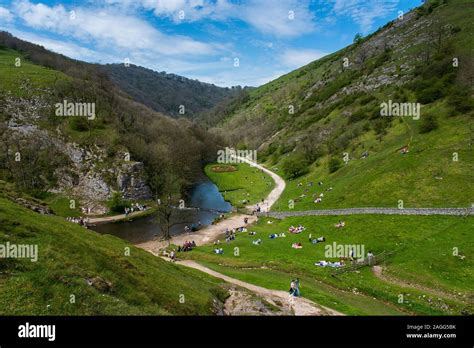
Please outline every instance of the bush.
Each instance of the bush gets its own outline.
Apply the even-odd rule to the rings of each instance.
[[[332,173],[336,172],[342,165],[342,161],[336,157],[332,157],[329,161],[328,165],[329,169],[329,172]]]
[[[128,201],[122,198],[121,194],[119,192],[115,192],[112,197],[108,204],[109,208],[112,212],[120,213],[123,214],[126,207],[129,207],[130,205]]]
[[[427,133],[438,128],[438,124],[435,116],[431,114],[421,117],[421,121],[419,131],[421,133]]]
[[[365,113],[363,109],[358,109],[357,111],[353,112],[350,116],[348,120],[348,123],[355,123],[365,118],[366,113]]]
[[[305,174],[309,171],[308,168],[308,162],[300,155],[298,156],[288,157],[283,161],[282,166],[281,165],[285,178],[290,179],[294,179],[301,176]]]
[[[447,101],[449,106],[455,111],[453,112],[464,114],[470,111],[474,108],[473,101],[467,88],[458,87],[454,88],[448,97]]]
[[[417,94],[418,101],[423,104],[428,104],[433,102],[443,97],[443,91],[439,88],[440,87],[435,85],[435,86],[425,89],[418,93]]]
[[[87,131],[89,130],[89,126],[87,118],[83,117],[72,117],[70,121],[70,125],[71,129],[77,131],[82,132]]]

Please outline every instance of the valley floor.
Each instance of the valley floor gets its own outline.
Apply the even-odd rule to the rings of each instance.
[[[343,215],[286,217],[282,220],[262,216],[256,221],[255,216],[249,223],[248,229],[256,234],[238,233],[235,241],[221,244],[225,254],[215,255],[211,242],[223,235],[226,228],[236,228],[242,226],[243,216],[236,216],[201,231],[192,236],[186,236],[173,240],[172,244],[181,244],[185,239],[198,241],[198,247],[191,252],[179,253],[179,258],[190,259],[181,263],[230,282],[254,290],[250,285],[257,286],[261,296],[263,289],[269,293],[282,295],[289,287],[290,280],[300,277],[304,300],[332,309],[336,312],[352,315],[399,315],[416,314],[435,315],[472,313],[474,296],[470,287],[474,279],[472,260],[467,256],[472,255],[472,229],[474,222],[470,216],[442,216],[435,213],[431,216],[377,215]],[[335,261],[339,258],[328,257],[326,251],[335,243],[346,245],[361,245],[377,254],[388,251],[391,255],[380,264],[373,267],[365,267],[338,275],[335,270],[314,266],[319,259]],[[322,247],[308,242],[310,234],[313,239],[324,235],[326,240]],[[289,234],[288,227],[302,225],[307,229],[300,234]],[[268,239],[269,234],[283,232],[288,235],[284,238]],[[139,246],[155,253],[159,250],[156,244]],[[343,219],[347,225],[341,230],[333,226]],[[298,250],[291,247],[293,243],[301,243],[302,249]],[[252,244],[257,239],[262,240],[260,245]]]

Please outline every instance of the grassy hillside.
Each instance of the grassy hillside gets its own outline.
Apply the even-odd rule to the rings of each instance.
[[[165,189],[167,178],[172,176],[177,183],[175,190],[177,194],[186,189],[202,173],[202,161],[212,161],[217,151],[217,139],[190,120],[170,118],[134,101],[111,81],[100,66],[77,61],[49,51],[42,47],[20,40],[5,32],[0,32],[0,68],[2,76],[0,85],[0,179],[16,183],[18,189],[43,198],[47,191],[58,188],[61,183],[68,187],[78,186],[78,182],[88,183],[98,178],[113,190],[120,190],[117,186],[117,173],[127,164],[124,158],[129,154],[129,162],[141,162],[145,165],[135,175],[150,189],[154,196],[160,196]],[[87,103],[95,106],[95,118],[91,121],[86,117],[65,117],[56,115],[56,104],[65,100],[72,103]],[[61,199],[94,200],[91,194],[65,192]],[[14,153],[20,153],[23,161],[14,161]],[[104,197],[93,204],[104,205]],[[20,65],[16,66],[17,58],[20,58]]]
[[[472,149],[473,109],[474,44],[472,20],[468,19],[474,15],[474,3],[464,0],[428,1],[422,6],[389,23],[374,33],[337,52],[305,66],[254,90],[230,106],[229,115],[216,126],[214,131],[227,137],[234,146],[258,150],[260,159],[288,180],[289,186],[274,209],[288,210],[289,200],[295,201],[295,210],[342,207],[373,206],[397,206],[400,200],[406,207],[437,206],[471,206],[474,189],[474,156]],[[419,120],[414,114],[406,116],[381,116],[381,103],[419,103],[421,108]],[[312,203],[322,190],[326,196],[320,204]],[[399,150],[406,146],[409,152],[403,156]],[[323,181],[325,186],[317,187],[318,181]],[[333,192],[324,191],[332,186]],[[316,186],[308,186],[312,181]]]
[[[162,260],[115,237],[99,234],[65,221],[62,217],[39,215],[7,199],[9,189],[3,183],[0,192],[0,244],[32,244],[38,246],[38,262],[32,262],[28,259],[0,258],[0,315],[198,315],[210,315],[215,313],[217,303],[225,298],[227,292],[221,288],[219,281],[200,272],[177,266]],[[71,295],[75,296],[75,303],[71,303]],[[129,249],[130,256],[125,255]]]
[[[289,289],[289,282],[296,277],[301,278],[302,296],[349,314],[416,314],[441,315],[450,314],[459,315],[473,312],[474,294],[471,286],[474,281],[473,262],[469,257],[473,251],[474,242],[471,231],[474,226],[473,217],[415,216],[358,216],[297,217],[280,220],[261,219],[250,231],[256,231],[256,235],[238,234],[235,241],[221,246],[224,250],[224,255],[216,255],[212,252],[213,246],[203,246],[181,256],[198,260],[210,267],[221,272],[252,283],[267,287],[284,290]],[[369,266],[333,278],[334,269],[317,267],[313,264],[319,260],[338,261],[338,258],[327,258],[324,248],[334,242],[341,245],[363,245],[366,253],[370,250],[376,255],[385,250],[393,253],[382,265],[385,270],[384,274],[396,280],[387,282],[376,277]],[[306,229],[303,233],[294,235],[288,232],[288,227],[303,224]],[[325,237],[327,241],[314,245],[308,241],[310,233],[312,238]],[[269,239],[269,234],[285,232],[286,238]],[[340,230],[333,226],[342,219],[346,222],[346,227]],[[290,246],[296,242],[302,243],[303,249],[294,249]],[[252,241],[262,239],[262,245],[254,245]],[[404,303],[398,303],[400,294],[404,295]],[[453,247],[459,252],[455,256]],[[236,247],[240,253],[235,256]]]
[[[17,51],[0,47],[0,74],[2,77],[0,80],[0,90],[7,90],[21,95],[25,91],[20,88],[23,81],[28,80],[31,85],[36,88],[44,88],[49,87],[57,81],[60,80],[67,80],[67,76],[60,72],[33,64],[26,59],[23,54]],[[19,66],[14,65],[18,62]]]

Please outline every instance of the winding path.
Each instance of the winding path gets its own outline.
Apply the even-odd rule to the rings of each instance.
[[[223,280],[227,282],[249,290],[273,304],[278,306],[287,303],[293,311],[295,315],[302,316],[308,315],[315,316],[327,316],[344,315],[344,314],[329,308],[319,305],[308,299],[301,297],[290,297],[286,291],[268,289],[245,282],[225,275],[210,269],[192,260],[184,260],[182,261],[176,261],[177,264],[196,269],[212,276]]]
[[[259,205],[265,209],[268,213],[274,204],[280,197],[284,190],[286,186],[286,182],[280,176],[268,169],[263,166],[249,160],[245,158],[235,156],[235,158],[250,165],[251,166],[257,168],[261,170],[270,176],[271,176],[275,183],[275,187],[264,200],[263,204]],[[253,211],[256,205],[246,207]]]

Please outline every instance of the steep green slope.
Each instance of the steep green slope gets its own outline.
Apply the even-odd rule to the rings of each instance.
[[[472,18],[474,14],[474,3],[464,0],[430,1],[350,46],[279,78],[259,88],[249,91],[248,95],[232,105],[231,116],[226,118],[213,130],[217,133],[224,135],[237,147],[259,150],[259,158],[289,180],[288,187],[275,209],[289,209],[289,200],[294,201],[296,210],[339,207],[372,206],[397,206],[401,200],[406,207],[435,206],[471,206],[474,189],[474,155],[472,151],[473,114],[472,81],[474,70],[473,50],[474,46]],[[420,118],[415,113],[405,116],[381,116],[381,104],[390,103],[420,103]],[[321,203],[315,204],[314,200],[322,191],[325,195]],[[402,156],[399,150],[405,147],[410,151]],[[320,181],[325,182],[321,188],[316,184]],[[331,193],[325,190],[333,186]]]
[[[215,314],[216,306],[226,295],[219,281],[200,272],[177,266],[158,258],[115,237],[98,234],[66,221],[61,217],[41,215],[11,201],[8,196],[18,198],[18,194],[0,181],[0,245],[38,245],[38,260],[32,263],[30,259],[14,258],[0,258],[0,315],[7,315],[206,315]],[[22,196],[27,202],[29,197]]]

